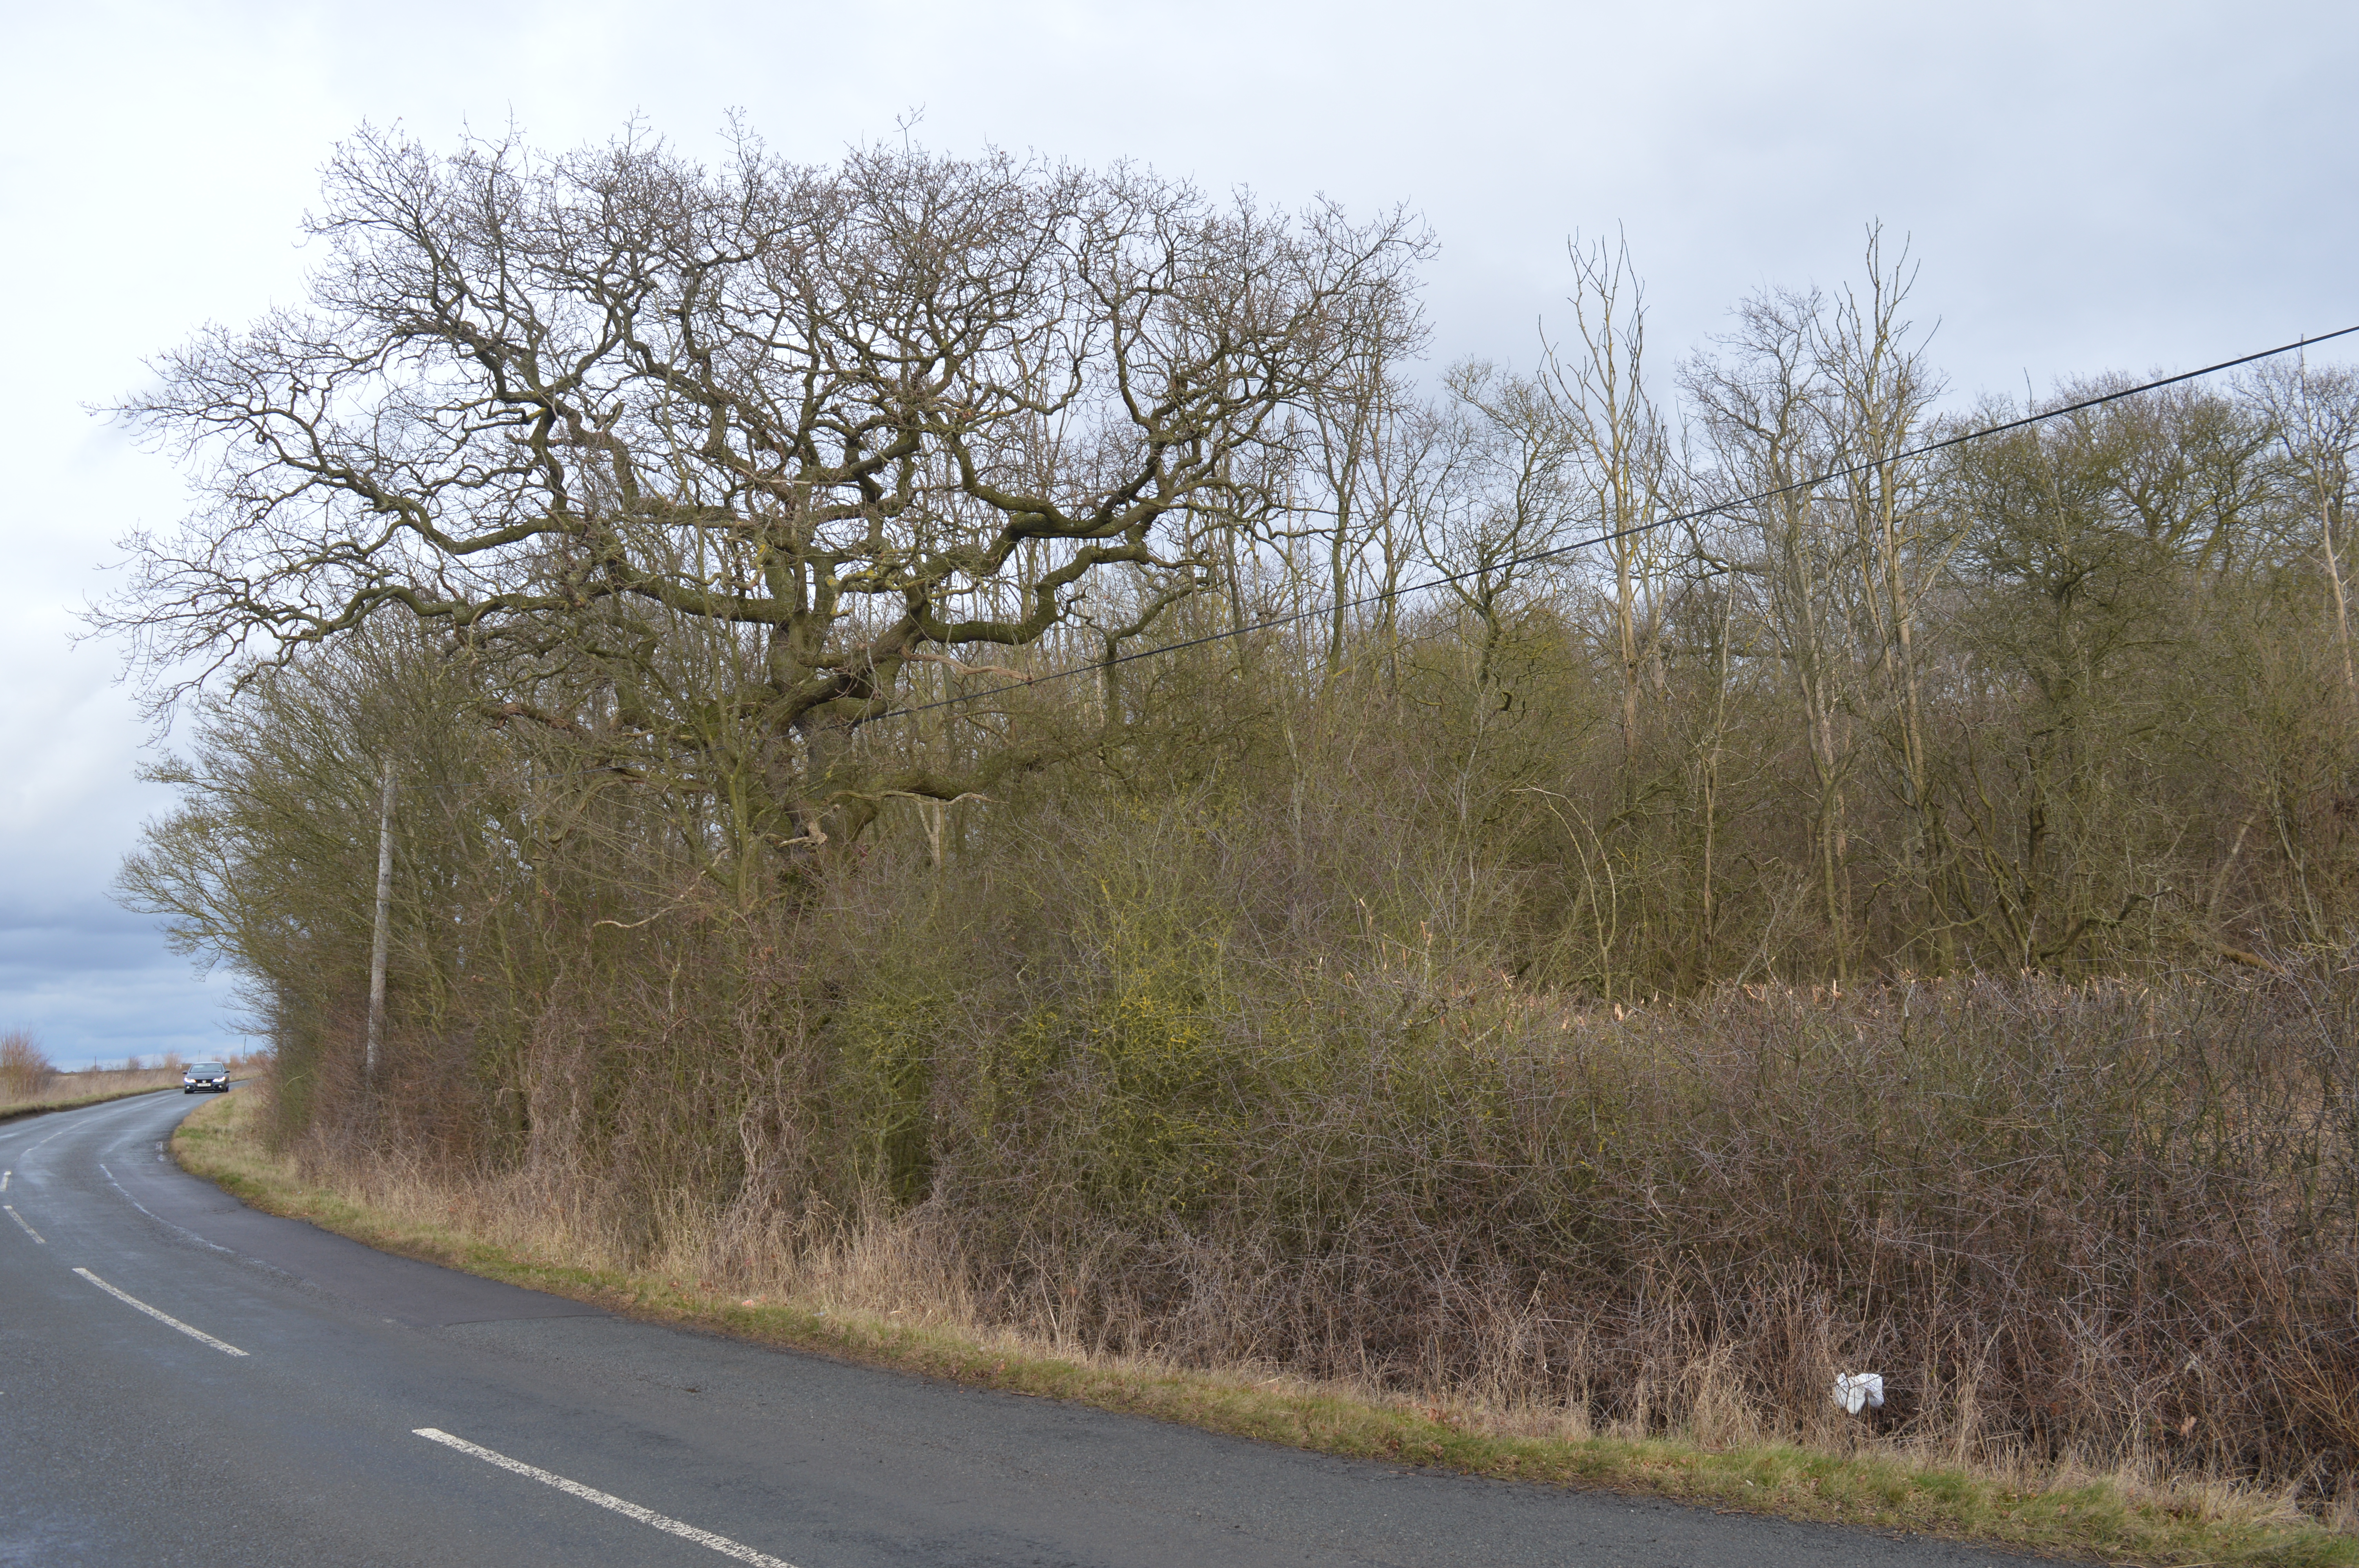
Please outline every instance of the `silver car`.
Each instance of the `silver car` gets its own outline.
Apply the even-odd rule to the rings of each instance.
[[[191,1094],[203,1090],[225,1092],[230,1086],[229,1076],[225,1065],[215,1062],[201,1062],[189,1065],[184,1071],[183,1094]]]

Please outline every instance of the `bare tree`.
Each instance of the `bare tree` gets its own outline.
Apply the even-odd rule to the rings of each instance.
[[[1945,968],[1954,951],[1941,883],[1947,862],[1946,835],[1933,782],[1925,709],[1926,650],[1919,623],[1928,597],[1941,581],[1960,536],[1951,518],[1926,502],[1930,464],[1910,453],[1921,441],[1941,384],[1903,310],[1916,275],[1905,251],[1886,265],[1879,224],[1867,232],[1864,291],[1847,287],[1816,325],[1815,348],[1832,427],[1832,449],[1844,471],[1837,492],[1852,533],[1851,562],[1857,584],[1854,610],[1865,652],[1877,676],[1894,773],[1910,825],[1901,870],[1931,902],[1925,925]]]
[[[1398,290],[1421,242],[1400,213],[1356,226],[1323,206],[1296,221],[1120,166],[1103,170],[863,147],[832,168],[790,165],[740,132],[721,168],[705,168],[633,132],[606,146],[548,157],[510,138],[437,158],[417,144],[365,129],[329,166],[310,307],[204,335],[160,362],[161,384],[119,411],[196,462],[205,502],[178,532],[133,538],[134,580],[98,619],[128,633],[167,698],[221,671],[234,680],[397,611],[556,697],[518,696],[506,717],[597,735],[607,762],[682,791],[716,790],[720,752],[736,754],[756,838],[811,846],[861,828],[887,794],[952,799],[1036,757],[979,731],[974,764],[951,776],[920,764],[880,771],[847,744],[856,728],[890,712],[908,667],[969,647],[1026,648],[1065,620],[1082,583],[1108,566],[1188,576],[1201,541],[1189,528],[1293,407],[1357,362],[1353,330],[1372,295]]]
[[[1543,384],[1569,439],[1584,492],[1584,520],[1594,524],[1612,578],[1613,635],[1620,678],[1625,808],[1636,800],[1638,762],[1642,673],[1655,657],[1658,579],[1676,544],[1653,526],[1665,509],[1669,442],[1644,379],[1645,321],[1643,294],[1624,242],[1609,251],[1602,240],[1585,247],[1576,237],[1567,247],[1575,273],[1573,305],[1580,350],[1568,355],[1547,343]]]
[[[1340,374],[1316,389],[1307,401],[1310,426],[1309,448],[1325,511],[1323,535],[1329,609],[1324,663],[1330,680],[1342,666],[1349,622],[1348,602],[1354,598],[1360,567],[1371,545],[1382,546],[1402,514],[1406,499],[1395,481],[1402,476],[1402,464],[1386,460],[1400,448],[1408,395],[1399,383],[1401,365],[1422,349],[1429,335],[1410,294],[1390,288],[1364,296],[1367,319],[1351,323],[1350,350]],[[1379,549],[1379,558],[1389,562],[1395,553]],[[1386,573],[1385,591],[1397,587]]]
[[[2359,376],[2346,367],[2314,367],[2299,361],[2267,367],[2250,380],[2251,391],[2272,422],[2290,482],[2288,487],[2315,523],[2320,569],[2327,586],[2346,695],[2359,702],[2359,665],[2354,665],[2346,587],[2342,568],[2354,490],[2354,453],[2359,451]]]
[[[1825,303],[1815,292],[1759,294],[1739,307],[1737,329],[1721,341],[1719,357],[1690,362],[1682,377],[1713,462],[1708,483],[1714,501],[1731,508],[1731,521],[1752,534],[1746,583],[1754,598],[1753,617],[1799,709],[1811,784],[1811,859],[1837,979],[1847,979],[1852,940],[1845,793],[1855,762],[1851,729],[1853,659],[1838,590],[1847,562],[1841,535],[1824,524],[1813,481],[1832,467],[1825,386],[1812,342]],[[1739,497],[1763,498],[1735,510]]]
[[[1451,366],[1444,379],[1451,405],[1438,439],[1440,449],[1422,468],[1415,515],[1422,546],[1430,562],[1449,578],[1447,590],[1471,615],[1478,630],[1474,653],[1474,687],[1494,703],[1498,656],[1509,621],[1551,568],[1535,558],[1556,548],[1574,514],[1575,435],[1540,377],[1517,375],[1486,362],[1469,361]]]

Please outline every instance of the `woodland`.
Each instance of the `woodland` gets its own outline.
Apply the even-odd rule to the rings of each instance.
[[[1409,212],[1287,211],[1120,167],[869,147],[802,167],[744,135],[709,165],[640,134],[555,154],[513,139],[441,152],[364,131],[328,167],[308,303],[176,349],[116,411],[188,468],[196,501],[179,527],[133,538],[122,591],[97,612],[179,731],[155,774],[179,794],[122,871],[121,896],[237,976],[272,1056],[274,1137],[325,1172],[375,1162],[494,1192],[610,1255],[758,1271],[889,1233],[991,1320],[1097,1347],[1564,1411],[1625,1430],[1819,1431],[1835,1369],[1883,1367],[1896,1430],[1972,1454],[2143,1461],[2336,1498],[2359,1480],[2359,685],[2344,596],[2359,374],[2310,352],[2159,386],[2097,372],[2032,400],[1955,395],[1913,316],[1906,246],[1870,228],[1854,277],[1734,301],[1721,336],[1680,360],[1650,354],[1640,278],[1620,245],[1577,240],[1523,364],[1432,362],[1418,275],[1434,242]],[[381,1010],[371,1007],[381,822],[390,821]]]

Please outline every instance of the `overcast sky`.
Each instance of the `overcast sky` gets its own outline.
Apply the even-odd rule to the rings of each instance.
[[[433,146],[515,124],[546,146],[604,138],[634,114],[688,151],[712,149],[732,106],[782,153],[820,161],[922,109],[919,139],[953,153],[995,145],[1097,163],[1118,157],[1290,205],[1322,192],[1362,212],[1403,200],[1427,216],[1442,245],[1427,276],[1438,361],[1470,353],[1528,363],[1537,321],[1561,314],[1566,235],[1624,229],[1646,283],[1658,365],[1705,343],[1739,296],[1767,284],[1834,284],[1855,273],[1864,223],[1878,218],[1923,261],[1916,307],[1960,399],[2108,370],[2181,369],[2357,322],[2359,7],[2345,4],[1600,4],[1419,5],[1251,4],[551,5],[46,5],[0,0],[0,289],[15,304],[0,384],[0,523],[9,545],[0,582],[0,715],[11,752],[0,782],[0,1026],[36,1029],[60,1064],[234,1047],[230,986],[167,954],[151,921],[115,909],[105,889],[162,793],[133,778],[148,740],[110,645],[70,645],[76,607],[104,588],[113,539],[181,509],[181,476],[85,410],[142,383],[143,361],[211,319],[235,324],[302,294],[298,225],[332,145],[364,122],[398,123]]]

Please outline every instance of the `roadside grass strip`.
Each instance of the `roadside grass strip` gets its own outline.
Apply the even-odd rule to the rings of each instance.
[[[51,1101],[21,1101],[0,1104],[0,1123],[59,1112],[85,1108],[126,1098],[171,1092],[168,1086],[111,1089],[82,1096]]]
[[[13,1205],[1,1206],[14,1221],[38,1244],[47,1245],[45,1239],[15,1208]]]
[[[182,1123],[170,1146],[179,1164],[260,1209],[308,1221],[375,1248],[603,1307],[618,1314],[1001,1391],[1056,1399],[1325,1454],[1499,1479],[1647,1495],[1739,1512],[1971,1541],[2047,1554],[2186,1568],[2359,1568],[2359,1537],[2258,1504],[2241,1513],[2214,1510],[2194,1492],[2143,1491],[2110,1478],[2062,1474],[2030,1479],[1866,1445],[1848,1454],[1772,1442],[1717,1448],[1678,1439],[1529,1437],[1491,1429],[1480,1412],[1440,1410],[1241,1370],[1208,1370],[1058,1357],[883,1316],[787,1302],[747,1305],[727,1291],[686,1287],[659,1274],[583,1268],[492,1244],[455,1227],[406,1219],[304,1178],[291,1160],[266,1151],[233,1100],[204,1108]]]
[[[247,1352],[226,1343],[143,1302],[103,1280],[87,1269],[77,1266],[73,1272],[133,1308],[232,1357],[247,1357]]]
[[[793,1564],[713,1532],[707,1531],[538,1467],[507,1456],[430,1426],[413,1430],[413,1434],[545,1485],[653,1528],[706,1547],[730,1558],[761,1568],[794,1568]]]

